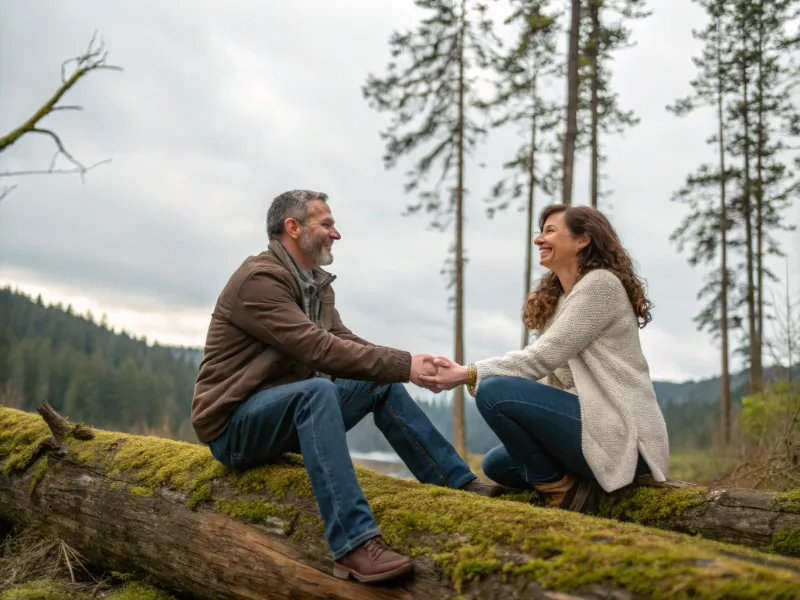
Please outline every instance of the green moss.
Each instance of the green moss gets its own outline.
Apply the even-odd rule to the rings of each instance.
[[[32,476],[29,489],[30,493],[33,494],[41,481],[47,473],[48,467],[47,457],[42,455],[34,464],[32,468]]]
[[[775,503],[787,509],[800,512],[800,488],[796,488],[777,495],[775,499]]]
[[[296,543],[300,543],[303,539],[305,534],[302,530],[298,530],[291,534],[290,539],[292,541]]]
[[[38,581],[22,584],[17,586],[0,594],[0,600],[76,600],[76,598],[83,597],[67,592],[64,587],[55,582],[47,581]]]
[[[776,531],[772,536],[769,550],[782,555],[789,556],[800,557],[800,527],[795,529],[784,531]]]
[[[141,497],[151,497],[153,494],[153,490],[149,488],[138,486],[133,486],[128,490],[132,494]]]
[[[256,521],[265,521],[268,517],[279,515],[282,511],[282,507],[259,499],[248,500],[250,501],[238,500],[218,500],[215,506],[216,510],[232,518],[237,519]]]
[[[268,491],[280,499],[284,499],[290,491],[295,497],[314,498],[313,491],[305,469],[297,467],[303,465],[301,456],[287,454],[285,459],[289,462],[258,467],[244,472],[231,474],[228,479],[233,486],[241,492],[251,492]]]
[[[174,600],[173,596],[157,588],[141,583],[133,582],[126,584],[121,588],[112,592],[107,596],[107,600]]]
[[[192,509],[196,508],[200,503],[211,500],[211,494],[210,487],[208,483],[204,483],[193,492],[187,503],[187,506]]]
[[[793,597],[798,583],[796,562],[786,569],[762,566],[726,556],[722,551],[749,554],[749,550],[690,538],[677,534],[503,500],[474,497],[460,492],[399,481],[361,470],[358,475],[385,537],[392,546],[417,556],[426,555],[442,567],[456,584],[499,570],[515,575],[532,577],[541,584],[555,589],[568,590],[591,584],[618,586],[651,598]],[[692,496],[674,502],[673,511],[692,503]],[[752,551],[751,556],[764,556]]]
[[[40,443],[51,436],[49,429],[42,419],[29,413],[4,407],[0,413],[0,460],[2,460],[2,470],[4,474],[8,475],[25,467],[34,454]]]
[[[453,570],[452,577],[457,593],[462,593],[463,589],[463,585],[479,580],[496,572],[501,569],[501,565],[499,561],[495,559],[466,559],[458,563]]]
[[[652,526],[658,526],[668,519],[678,517],[688,509],[701,504],[705,499],[708,489],[701,487],[673,489],[665,488],[648,488],[643,487],[618,495],[605,495],[599,503],[598,515],[600,516]]]

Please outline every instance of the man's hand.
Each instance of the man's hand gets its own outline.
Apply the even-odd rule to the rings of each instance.
[[[420,375],[421,385],[438,393],[444,390],[450,390],[459,385],[466,384],[468,376],[468,367],[460,365],[444,357],[434,357],[432,362],[437,369],[435,374],[424,373]]]
[[[436,376],[437,368],[434,362],[434,357],[429,354],[417,354],[412,356],[410,377],[410,381],[416,385],[430,390],[435,392],[439,391],[426,384],[421,378],[424,376]]]

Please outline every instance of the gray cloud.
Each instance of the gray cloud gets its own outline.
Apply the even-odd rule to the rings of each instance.
[[[337,302],[348,326],[378,343],[452,355],[452,315],[448,310],[440,270],[452,235],[427,230],[425,217],[400,217],[410,199],[402,193],[404,163],[397,171],[384,171],[379,133],[389,117],[371,112],[359,90],[368,72],[382,72],[388,58],[386,42],[391,30],[413,25],[418,15],[412,3],[380,3],[363,0],[293,3],[230,1],[224,4],[177,2],[6,3],[0,10],[0,128],[8,129],[29,115],[56,86],[61,59],[80,53],[97,27],[106,40],[111,61],[126,71],[93,73],[70,93],[69,102],[83,104],[85,112],[54,115],[51,122],[78,157],[88,163],[111,156],[114,161],[90,173],[85,184],[72,177],[19,178],[20,188],[0,206],[0,281],[48,289],[54,296],[88,296],[112,315],[165,339],[203,341],[205,323],[221,286],[244,257],[265,246],[264,218],[270,199],[287,188],[306,187],[327,191],[344,239],[336,244]],[[618,55],[614,78],[623,105],[635,109],[643,123],[622,138],[606,139],[608,186],[614,191],[604,206],[639,265],[657,309],[654,322],[642,334],[654,376],[676,378],[705,375],[717,371],[717,350],[692,324],[702,272],[690,269],[667,239],[683,212],[668,199],[689,171],[714,155],[704,142],[712,122],[704,113],[677,120],[663,107],[689,91],[688,81],[694,74],[691,58],[699,47],[689,30],[700,25],[703,14],[688,0],[677,0],[634,27],[638,46]],[[466,282],[467,359],[475,359],[513,349],[519,344],[524,225],[515,211],[487,221],[482,200],[499,173],[499,165],[520,142],[512,133],[500,132],[476,153],[471,166],[484,161],[488,168],[468,170],[470,190],[466,243],[470,260]],[[52,151],[47,139],[26,140],[4,155],[0,170],[46,165]],[[577,166],[575,188],[578,203],[589,191],[585,159]]]

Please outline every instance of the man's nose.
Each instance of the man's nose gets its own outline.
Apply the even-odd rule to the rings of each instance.
[[[337,240],[341,239],[341,235],[336,228],[332,228],[330,232],[330,238]]]

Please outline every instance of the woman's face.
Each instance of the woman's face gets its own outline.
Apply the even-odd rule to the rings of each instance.
[[[586,235],[574,236],[569,230],[564,222],[565,211],[550,215],[547,219],[541,232],[534,239],[534,243],[538,246],[540,255],[539,264],[554,272],[563,267],[576,264],[576,258],[581,249],[587,245],[588,240]]]

